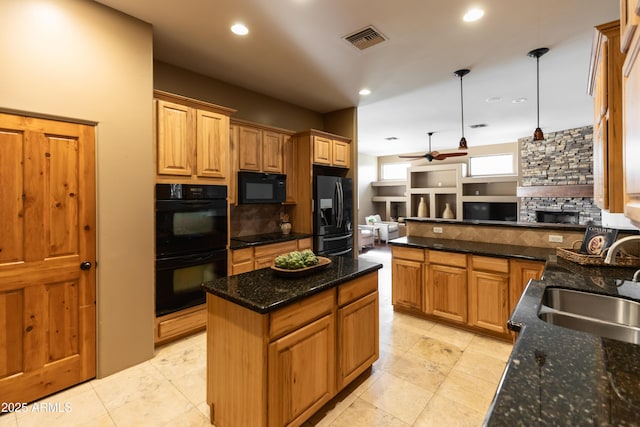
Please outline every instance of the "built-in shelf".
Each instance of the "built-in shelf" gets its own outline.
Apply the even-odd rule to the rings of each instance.
[[[402,217],[406,216],[406,204],[407,198],[406,194],[407,186],[405,180],[391,180],[387,181],[377,181],[370,183],[374,189],[374,195],[372,198],[372,202],[383,205],[383,207],[379,213],[383,218],[384,220],[389,221],[398,217]]]
[[[462,192],[462,179],[466,174],[466,164],[458,163],[457,164],[435,165],[420,166],[409,168],[407,191],[409,195],[407,209],[411,216],[417,216],[419,202],[423,198],[427,206],[427,218],[441,218],[447,204],[452,210],[456,219],[462,220],[462,201],[460,196]]]

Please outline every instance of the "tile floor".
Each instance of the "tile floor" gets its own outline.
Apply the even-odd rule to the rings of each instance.
[[[388,247],[381,246],[364,253],[361,258],[382,263],[384,267],[380,272],[380,358],[374,365],[369,375],[356,381],[309,420],[304,426],[392,427],[399,426],[481,426],[511,350],[511,345],[428,321],[393,312],[391,305],[391,288],[390,253]],[[209,426],[208,407],[205,402],[205,334],[201,333],[157,349],[153,359],[105,378],[93,380],[29,405],[26,412],[0,415],[0,427],[59,426]]]

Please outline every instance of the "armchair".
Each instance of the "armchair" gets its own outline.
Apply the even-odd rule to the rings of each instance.
[[[358,225],[359,239],[358,238],[359,243],[359,247],[361,250],[368,246],[375,247],[375,231],[374,226],[370,225]]]
[[[368,225],[373,225],[378,234],[378,238],[386,243],[391,239],[398,238],[400,233],[399,230],[399,226],[398,222],[382,221],[380,215],[376,214],[377,215],[373,215],[365,217],[365,220]]]

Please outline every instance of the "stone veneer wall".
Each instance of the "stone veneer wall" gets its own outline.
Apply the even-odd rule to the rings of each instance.
[[[546,134],[546,141],[533,141],[531,137],[519,139],[521,164],[520,166],[521,186],[593,185],[593,126],[585,126]],[[555,197],[525,197],[520,200],[519,220],[523,222],[536,222],[535,209],[562,210],[580,210],[579,219],[580,225],[591,221],[597,224],[601,224],[601,211],[594,203],[593,198]]]

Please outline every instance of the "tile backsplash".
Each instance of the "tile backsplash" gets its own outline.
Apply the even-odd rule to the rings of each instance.
[[[230,237],[246,236],[253,235],[280,232],[280,212],[287,213],[287,207],[279,204],[247,204],[245,205],[231,206],[230,211]]]

